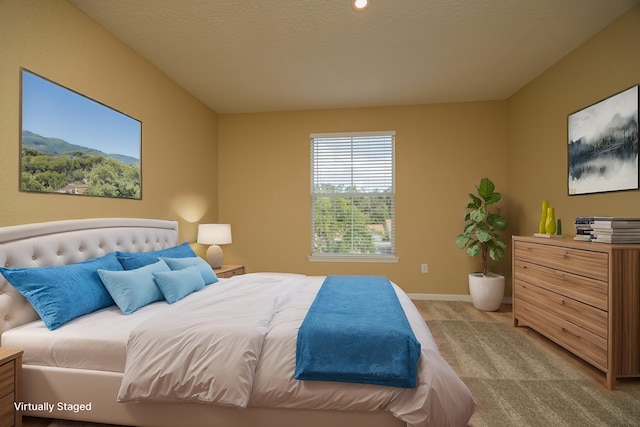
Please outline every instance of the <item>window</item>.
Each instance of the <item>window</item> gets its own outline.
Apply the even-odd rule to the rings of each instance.
[[[395,262],[395,234],[394,211],[395,197],[394,174],[394,147],[395,131],[333,134],[311,134],[311,200],[312,204],[311,233],[311,261],[378,261]]]

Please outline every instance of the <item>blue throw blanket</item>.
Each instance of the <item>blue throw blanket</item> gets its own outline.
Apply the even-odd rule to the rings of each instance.
[[[387,278],[376,276],[334,276],[326,278],[299,330],[297,341],[295,378],[301,380],[321,380],[372,384],[408,388],[416,388],[417,367],[421,349],[392,286]]]

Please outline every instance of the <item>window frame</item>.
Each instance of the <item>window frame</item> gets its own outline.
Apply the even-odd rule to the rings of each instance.
[[[360,262],[383,263],[396,263],[399,259],[397,256],[395,225],[396,196],[395,181],[395,143],[396,131],[370,131],[368,132],[349,132],[327,133],[314,133],[310,134],[310,192],[311,204],[310,227],[311,235],[310,247],[311,255],[307,258],[312,262]],[[314,218],[314,198],[319,196],[322,197],[328,197],[314,191],[316,171],[314,151],[315,145],[315,140],[321,138],[332,138],[341,139],[363,137],[391,137],[391,193],[385,193],[392,198],[392,203],[393,209],[391,213],[392,229],[391,235],[392,243],[391,241],[392,254],[364,254],[342,253],[314,253],[314,247],[313,240],[315,235]],[[353,139],[351,143],[353,146]]]

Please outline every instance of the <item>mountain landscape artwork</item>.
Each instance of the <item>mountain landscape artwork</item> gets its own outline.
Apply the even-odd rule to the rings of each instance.
[[[638,87],[637,85],[568,116],[568,191],[571,195],[638,189],[639,172],[638,167]]]
[[[20,191],[134,199],[141,199],[141,122],[82,95],[54,83],[27,70],[22,70],[22,90]]]

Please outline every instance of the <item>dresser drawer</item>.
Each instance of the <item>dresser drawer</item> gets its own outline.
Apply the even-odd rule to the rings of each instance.
[[[0,426],[15,426],[14,398],[14,393],[12,392],[7,395],[0,398]]]
[[[515,241],[514,244],[514,259],[547,266],[578,275],[592,278],[597,280],[608,281],[608,253],[585,250],[526,242]]]
[[[608,337],[608,314],[607,312],[559,294],[552,292],[540,287],[522,281],[516,278],[514,282],[515,286],[515,294],[518,298],[555,315],[561,318],[587,330],[605,339]]]
[[[581,358],[604,372],[607,372],[607,340],[553,314],[545,310],[543,310],[516,296],[515,303],[518,308],[518,313],[517,318],[523,325],[527,325],[541,333],[558,344],[569,350]]]
[[[15,361],[11,360],[1,365],[0,366],[0,398],[10,393],[13,393],[15,384],[14,385]]]
[[[577,300],[606,311],[608,310],[608,283],[590,278],[543,266],[519,259],[515,259],[513,264],[514,270],[514,280],[520,280],[549,290],[561,295]]]

